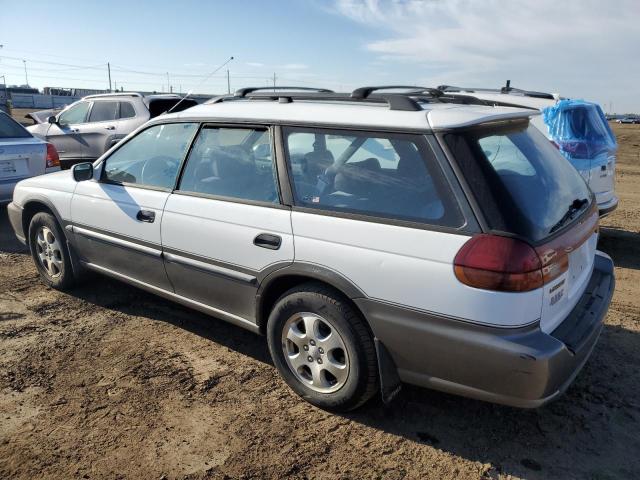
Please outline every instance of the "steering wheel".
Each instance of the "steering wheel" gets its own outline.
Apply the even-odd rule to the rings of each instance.
[[[171,157],[159,155],[151,158],[145,161],[141,171],[141,183],[156,186],[167,186],[167,180],[172,180],[179,167],[179,161]]]

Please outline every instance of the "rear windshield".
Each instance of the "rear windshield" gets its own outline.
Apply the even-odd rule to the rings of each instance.
[[[28,138],[32,135],[23,127],[17,122],[4,113],[0,113],[0,138]]]
[[[591,204],[591,194],[584,180],[573,167],[536,128],[525,122],[505,127],[488,127],[471,129],[445,135],[445,140],[461,168],[492,229],[520,235],[534,242],[540,241],[566,226]]]

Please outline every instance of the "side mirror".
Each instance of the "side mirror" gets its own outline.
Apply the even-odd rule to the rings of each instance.
[[[48,120],[48,123],[52,124],[56,124],[57,122],[56,117],[54,116],[49,116],[47,122]]]
[[[89,180],[93,178],[93,174],[94,172],[92,163],[86,162],[77,164],[72,167],[72,172],[74,180],[77,182]]]

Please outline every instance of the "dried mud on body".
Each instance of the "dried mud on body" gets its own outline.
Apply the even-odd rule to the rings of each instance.
[[[638,478],[640,470],[640,156],[640,125],[614,126],[621,145],[617,174],[620,209],[602,221],[600,248],[614,257],[618,285],[603,334],[594,354],[565,396],[540,410],[516,410],[407,386],[389,408],[376,401],[349,415],[333,415],[314,408],[291,394],[273,368],[263,338],[114,281],[97,276],[67,294],[43,287],[26,251],[11,235],[4,208],[0,211],[0,478],[30,479],[35,478],[181,479],[220,478],[382,478],[386,479],[511,478]]]

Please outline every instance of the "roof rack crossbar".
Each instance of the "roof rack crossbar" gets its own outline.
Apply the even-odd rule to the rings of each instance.
[[[234,96],[239,97],[246,97],[248,94],[259,91],[305,91],[323,93],[334,93],[333,90],[328,89],[324,88],[302,87],[290,86],[272,86],[270,87],[249,87],[243,88],[236,90]]]
[[[351,98],[364,99],[368,98],[371,94],[380,90],[388,90],[403,89],[409,91],[399,94],[405,95],[409,95],[413,93],[423,93],[427,92],[436,97],[441,95],[443,93],[438,89],[419,86],[391,85],[384,86],[370,86],[358,88],[352,91]]]

